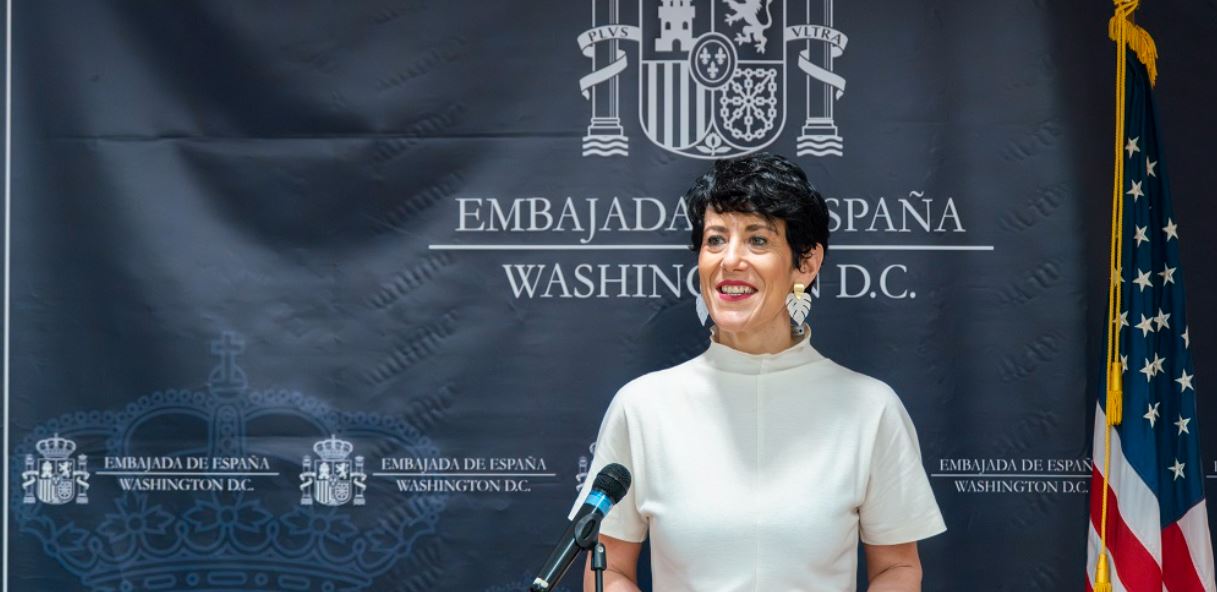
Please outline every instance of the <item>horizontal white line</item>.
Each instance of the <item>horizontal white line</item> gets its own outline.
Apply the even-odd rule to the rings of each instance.
[[[180,471],[126,471],[103,470],[95,472],[98,474],[107,475],[153,476],[198,476],[202,477],[207,476],[280,476],[279,472],[202,472]]]
[[[492,251],[560,250],[690,250],[684,245],[648,245],[642,244],[634,245],[614,244],[592,245],[537,244],[503,245],[441,244],[437,245],[429,245],[429,249],[434,250]]]
[[[429,250],[476,251],[538,251],[629,250],[688,250],[688,245],[658,244],[590,244],[584,245],[570,244],[431,244]],[[829,251],[995,251],[994,245],[831,245]]]
[[[1091,474],[986,474],[944,473],[934,473],[930,477],[943,478],[993,478],[997,479],[1006,478],[1052,479],[1077,478],[1090,478]]]
[[[392,472],[375,472],[371,475],[378,477],[556,477],[556,473],[414,473]]]
[[[886,251],[995,251],[994,245],[830,245],[829,250]]]

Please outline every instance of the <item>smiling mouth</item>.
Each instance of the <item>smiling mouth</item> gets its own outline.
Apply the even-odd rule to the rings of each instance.
[[[723,285],[719,287],[718,291],[723,294],[736,296],[741,295],[749,295],[755,293],[756,289],[749,286],[735,284],[733,285]]]
[[[728,302],[741,301],[749,298],[759,291],[755,287],[745,282],[737,280],[723,280],[716,286],[716,290],[719,294],[718,298],[722,301]]]

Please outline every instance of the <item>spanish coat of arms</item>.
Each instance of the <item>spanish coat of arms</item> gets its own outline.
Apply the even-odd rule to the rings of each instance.
[[[74,501],[80,504],[88,503],[87,491],[88,487],[87,457],[83,454],[74,459],[70,457],[76,449],[76,445],[73,441],[56,435],[39,441],[36,446],[40,454],[41,459],[35,459],[33,455],[26,455],[22,484],[25,491],[23,503],[32,504],[35,500],[52,505],[61,505]]]
[[[364,457],[356,456],[353,463],[348,457],[353,450],[352,443],[333,437],[316,442],[313,448],[318,456],[316,463],[307,454],[303,459],[303,470],[301,474],[302,505],[311,505],[314,501],[325,506],[341,506],[352,500],[354,505],[365,505],[364,493],[367,476],[363,469]]]
[[[738,156],[757,151],[775,142],[785,125],[788,105],[787,43],[800,43],[794,62],[806,78],[806,118],[796,145],[798,155],[842,155],[842,141],[833,118],[833,106],[844,90],[844,79],[832,71],[834,59],[843,53],[847,37],[832,27],[832,0],[805,0],[806,19],[816,14],[823,24],[788,24],[787,0],[638,0],[637,26],[621,22],[620,0],[592,0],[594,18],[599,25],[583,33],[578,40],[582,53],[593,61],[593,71],[579,81],[584,97],[591,101],[592,115],[583,144],[583,156],[627,156],[629,143],[621,120],[619,78],[630,60],[621,46],[626,42],[639,43],[638,119],[645,136],[660,148],[690,157],[711,159]]]

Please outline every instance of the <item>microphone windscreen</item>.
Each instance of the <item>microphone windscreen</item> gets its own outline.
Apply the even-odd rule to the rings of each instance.
[[[612,463],[603,468],[596,477],[594,482],[593,487],[602,491],[616,504],[625,496],[631,484],[632,478],[630,472],[623,465]]]

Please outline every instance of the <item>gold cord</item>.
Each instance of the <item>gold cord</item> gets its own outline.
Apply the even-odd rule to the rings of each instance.
[[[1157,50],[1152,38],[1145,30],[1131,22],[1131,17],[1139,4],[1139,0],[1114,0],[1115,12],[1108,25],[1109,37],[1116,42],[1115,129],[1111,235],[1109,261],[1108,310],[1112,328],[1107,331],[1106,368],[1106,420],[1104,430],[1103,479],[1100,525],[1100,546],[1096,567],[1094,592],[1112,592],[1107,555],[1107,533],[1108,496],[1111,456],[1111,430],[1122,422],[1123,408],[1123,365],[1119,358],[1119,341],[1123,324],[1121,312],[1122,286],[1121,252],[1123,247],[1124,191],[1124,168],[1126,93],[1125,89],[1127,80],[1126,48],[1132,49],[1147,69],[1152,86],[1156,81]]]

